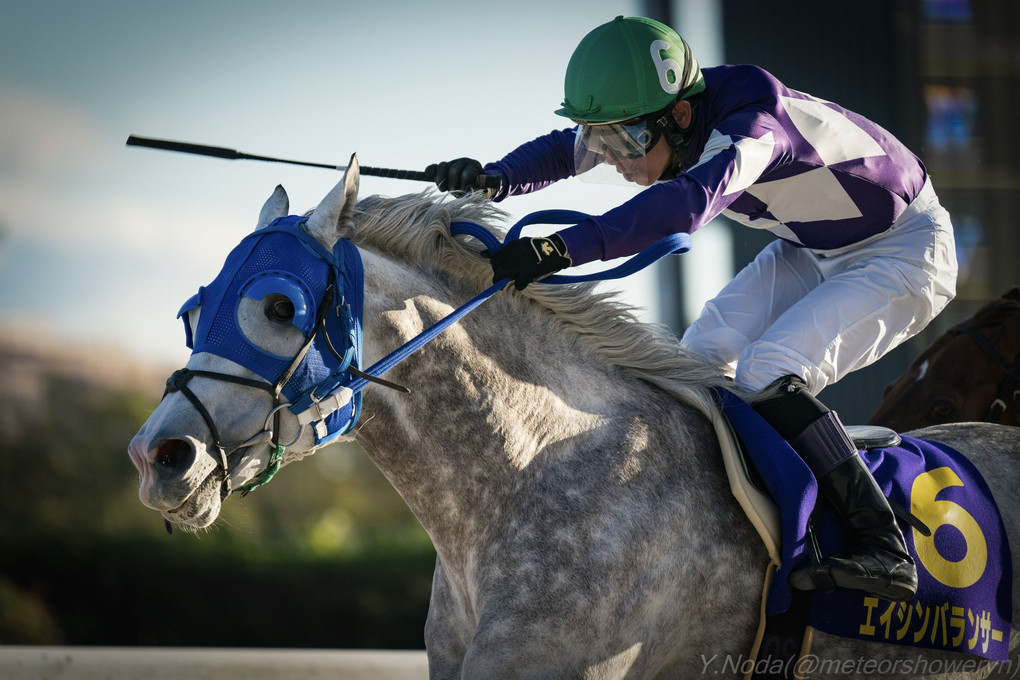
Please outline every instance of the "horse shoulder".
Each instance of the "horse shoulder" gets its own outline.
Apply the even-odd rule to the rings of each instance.
[[[647,404],[658,417],[640,416],[641,407],[613,420],[614,435],[601,431],[602,445],[592,450],[570,441],[547,453],[551,460],[537,461],[542,473],[522,482],[511,505],[516,510],[500,518],[491,542],[478,560],[474,577],[478,622],[466,662],[474,673],[498,668],[525,647],[543,670],[551,663],[571,677],[568,666],[615,677],[613,669],[626,663],[633,677],[653,677],[650,670],[677,663],[676,655],[690,649],[728,651],[748,648],[753,635],[767,555],[730,495],[711,426],[695,412],[672,401],[665,407],[654,399]],[[728,628],[717,626],[719,606],[729,614]],[[569,660],[563,650],[572,650]]]

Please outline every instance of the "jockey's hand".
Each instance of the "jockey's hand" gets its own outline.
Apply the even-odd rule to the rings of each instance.
[[[497,176],[486,176],[483,172],[483,166],[479,161],[469,158],[461,158],[430,165],[424,171],[426,180],[434,181],[440,190],[464,193],[477,190],[485,190],[490,198],[498,191],[501,179]],[[480,183],[479,178],[485,180]]]
[[[546,277],[572,264],[566,245],[558,233],[550,236],[538,238],[525,237],[511,241],[495,253],[482,252],[483,256],[488,257],[494,273],[493,283],[508,278],[513,279],[516,290],[523,290],[528,284]]]

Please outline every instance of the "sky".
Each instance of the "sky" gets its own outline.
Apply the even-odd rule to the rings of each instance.
[[[188,354],[176,312],[185,299],[214,277],[229,249],[254,228],[260,207],[278,183],[288,189],[294,214],[313,208],[339,179],[338,172],[251,161],[231,161],[125,146],[129,134],[227,147],[261,155],[344,165],[354,151],[363,165],[419,170],[432,163],[468,155],[484,162],[497,159],[521,143],[565,124],[551,112],[561,104],[564,68],[574,47],[589,30],[617,15],[638,13],[637,2],[517,0],[513,3],[303,0],[288,3],[240,1],[39,0],[6,4],[0,32],[0,332],[84,347],[102,346],[143,361],[184,364]],[[636,190],[571,180],[537,193],[501,203],[514,220],[538,209],[559,208],[599,214],[633,196]],[[400,195],[424,190],[427,184],[362,176],[361,194]],[[647,307],[648,291],[637,277],[625,286],[624,299]]]

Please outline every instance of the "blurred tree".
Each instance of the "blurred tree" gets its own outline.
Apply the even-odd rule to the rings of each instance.
[[[0,393],[0,510],[10,523],[25,530],[88,531],[114,536],[133,531],[155,536],[163,531],[159,514],[142,506],[137,497],[137,473],[125,452],[128,442],[158,402],[163,379],[152,369],[125,370],[113,357],[79,356],[62,352],[45,352],[0,339],[0,371],[12,376],[10,387]],[[356,444],[335,444],[300,462],[289,465],[270,484],[242,499],[234,496],[225,503],[221,521],[202,537],[212,541],[231,533],[230,543],[271,540],[313,550],[320,554],[357,552],[369,545],[408,541],[428,545],[428,538],[401,499]]]
[[[38,597],[19,588],[10,580],[0,576],[0,644],[63,644],[64,636],[51,613]]]
[[[262,646],[420,647],[435,555],[427,536],[394,490],[356,444],[337,444],[285,469],[270,483],[244,498],[234,497],[225,502],[221,520],[206,532],[165,534],[160,515],[138,501],[138,475],[126,452],[127,443],[158,403],[166,370],[127,365],[121,355],[95,350],[41,349],[38,342],[15,342],[0,335],[0,372],[9,378],[0,396],[0,638],[1,643],[249,645]]]

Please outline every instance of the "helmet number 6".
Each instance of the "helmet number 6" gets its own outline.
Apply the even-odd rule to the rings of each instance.
[[[662,89],[669,94],[674,94],[678,93],[681,86],[680,82],[683,70],[678,62],[671,58],[663,58],[661,52],[670,48],[670,44],[662,40],[656,40],[651,43],[650,52]],[[672,82],[669,81],[669,73],[672,73]]]

